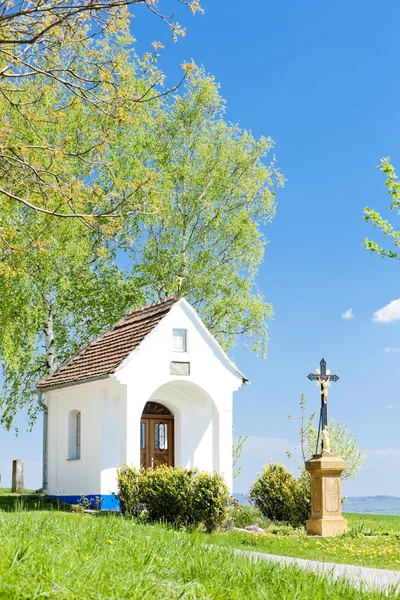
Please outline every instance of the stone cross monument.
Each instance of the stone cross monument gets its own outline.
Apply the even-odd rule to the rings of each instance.
[[[331,374],[326,368],[326,361],[322,359],[317,373],[308,375],[309,380],[315,380],[321,387],[321,407],[317,443],[316,452],[310,460],[306,461],[305,466],[311,477],[311,517],[306,523],[307,532],[314,535],[327,536],[335,535],[345,532],[347,528],[347,522],[342,515],[342,496],[341,475],[346,465],[345,461],[331,452],[331,443],[328,428],[327,404],[328,390],[331,381],[338,381],[339,377]],[[321,440],[321,450],[318,454],[320,438]]]

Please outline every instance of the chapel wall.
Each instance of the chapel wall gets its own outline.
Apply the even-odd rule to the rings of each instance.
[[[46,394],[46,400],[48,407],[48,449],[47,466],[48,480],[47,491],[48,495],[67,496],[75,496],[95,494],[100,493],[101,447],[101,404],[106,392],[104,388],[81,385],[68,388],[64,390],[55,390]],[[70,411],[81,411],[81,438],[80,458],[76,460],[69,460],[69,452],[68,445],[69,433],[68,428]]]

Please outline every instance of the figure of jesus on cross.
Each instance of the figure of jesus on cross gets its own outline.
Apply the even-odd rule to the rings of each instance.
[[[328,393],[328,388],[331,384],[331,381],[335,382],[339,380],[338,376],[334,374],[332,375],[329,370],[326,369],[326,362],[323,358],[320,362],[320,369],[316,369],[316,374],[311,373],[307,376],[309,380],[316,381],[316,385],[320,385],[321,393],[321,408],[317,444],[317,453],[318,451],[318,444],[321,432],[328,427],[327,401]],[[324,442],[322,438],[321,445],[322,443],[322,452],[324,449]]]

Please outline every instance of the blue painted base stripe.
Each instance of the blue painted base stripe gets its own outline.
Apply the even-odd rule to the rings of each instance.
[[[102,510],[120,510],[120,502],[118,498],[111,494],[110,495],[92,494],[88,494],[83,497],[90,503],[90,507],[94,508],[98,508]],[[46,497],[59,500],[65,503],[70,504],[82,504],[82,495],[47,495]]]

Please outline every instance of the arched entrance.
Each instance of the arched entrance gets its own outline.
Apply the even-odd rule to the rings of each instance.
[[[162,404],[155,401],[148,401],[145,406],[141,417],[140,432],[141,468],[145,468],[156,467],[164,464],[170,466],[174,466],[174,417],[170,410]]]

